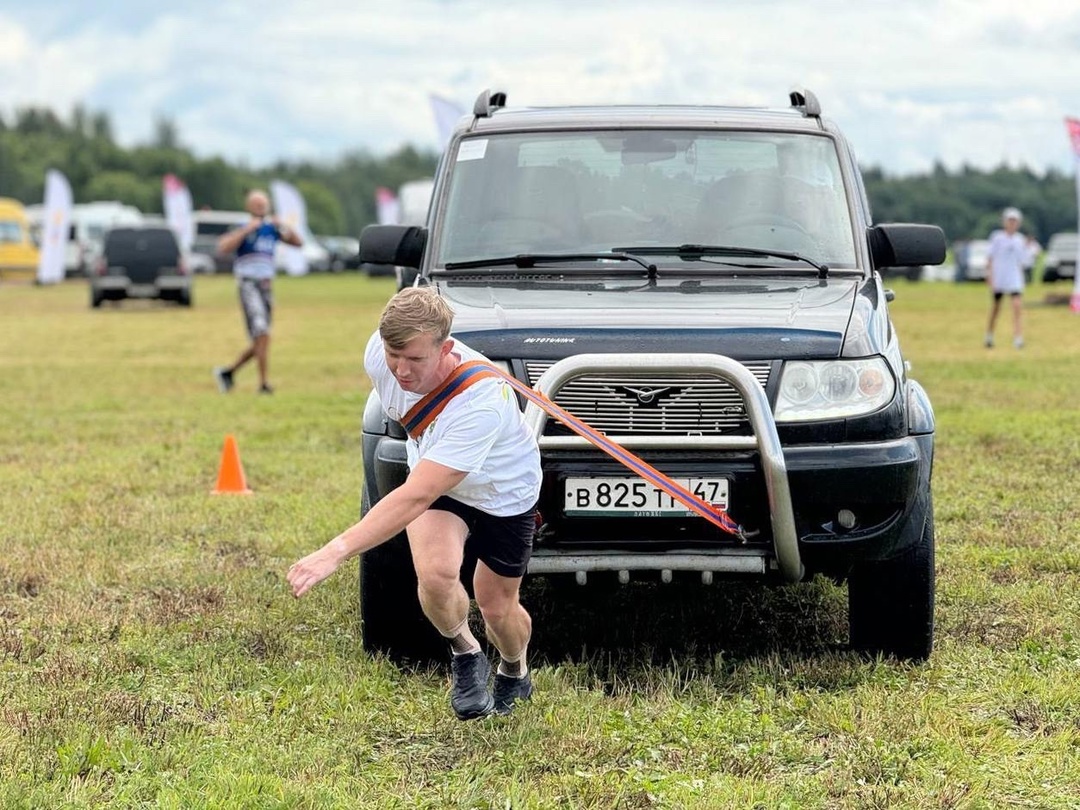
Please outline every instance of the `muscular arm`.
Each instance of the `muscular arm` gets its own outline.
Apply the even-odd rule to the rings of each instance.
[[[421,460],[412,471],[402,486],[394,490],[372,507],[362,519],[330,541],[320,549],[305,557],[289,568],[287,579],[296,598],[301,596],[336,570],[341,563],[353,556],[371,549],[393,537],[424,512],[439,497],[452,489],[466,477],[465,473],[431,461]]]
[[[275,223],[278,229],[278,233],[281,241],[287,244],[298,247],[302,246],[303,241],[298,232],[289,226],[275,219]]]
[[[246,236],[251,233],[259,227],[260,220],[252,218],[247,225],[230,230],[219,238],[217,245],[218,252],[222,254],[230,254],[236,251]]]

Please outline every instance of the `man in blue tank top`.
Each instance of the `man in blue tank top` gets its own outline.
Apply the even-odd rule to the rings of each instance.
[[[293,229],[269,215],[270,203],[267,193],[255,189],[247,195],[245,207],[252,217],[247,224],[229,231],[218,241],[218,250],[223,254],[235,253],[234,274],[237,280],[240,301],[251,343],[239,356],[232,366],[214,368],[214,375],[221,393],[227,393],[234,386],[234,374],[250,360],[256,359],[259,377],[259,393],[273,393],[268,381],[270,330],[273,309],[272,284],[275,273],[274,252],[278,240],[290,245],[301,246],[303,241]]]

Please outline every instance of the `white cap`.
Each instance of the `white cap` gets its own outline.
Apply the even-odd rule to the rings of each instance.
[[[1022,215],[1019,209],[1014,207],[1008,207],[1003,210],[1002,217],[1003,220],[1014,219],[1018,222],[1022,222]]]

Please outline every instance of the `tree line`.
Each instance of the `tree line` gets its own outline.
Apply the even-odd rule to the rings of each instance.
[[[246,190],[280,178],[295,185],[304,196],[310,229],[317,234],[358,234],[364,226],[376,220],[375,189],[380,186],[396,189],[405,182],[433,175],[439,155],[407,145],[388,155],[377,156],[358,148],[330,162],[282,162],[260,169],[231,164],[220,157],[198,158],[182,144],[176,124],[164,117],[156,119],[150,143],[129,148],[118,146],[108,114],[77,106],[67,120],[42,107],[22,107],[7,119],[0,114],[0,194],[32,204],[43,200],[45,172],[51,167],[62,171],[70,182],[75,201],[118,200],[151,214],[162,212],[161,177],[172,172],[187,184],[196,208],[239,209]],[[929,173],[892,177],[878,167],[864,167],[863,172],[875,222],[910,221],[941,225],[949,241],[984,237],[999,224],[1001,209],[1011,205],[1024,211],[1023,230],[1045,244],[1053,232],[1077,229],[1077,203],[1074,177],[1052,169],[1043,174],[1024,168],[1001,167],[988,171],[967,167],[952,173],[939,164]]]

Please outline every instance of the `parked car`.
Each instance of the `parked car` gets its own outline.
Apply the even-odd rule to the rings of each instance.
[[[279,241],[275,247],[275,266],[278,273],[288,273],[287,251],[299,250],[306,261],[308,272],[328,272],[331,268],[331,253],[324,247],[311,234],[302,234],[303,244],[298,248]]]
[[[1044,282],[1051,283],[1060,280],[1075,280],[1077,257],[1080,238],[1076,232],[1060,232],[1051,236],[1045,252],[1042,278]]]
[[[0,197],[0,281],[32,281],[36,278],[40,256],[38,248],[32,238],[30,223],[23,205],[20,201],[10,198]]]
[[[850,643],[855,649],[913,659],[928,657],[933,646],[935,534],[931,486],[935,425],[929,396],[909,372],[879,270],[941,264],[945,255],[944,234],[935,225],[873,224],[857,160],[847,140],[809,92],[793,92],[784,108],[657,106],[508,109],[503,94],[483,93],[450,138],[426,226],[374,225],[361,234],[361,260],[410,267],[456,312],[452,335],[729,515],[739,528],[724,533],[530,403],[525,416],[540,445],[543,474],[539,525],[527,576],[627,587],[639,578],[703,589],[723,576],[761,583],[795,583],[819,574],[848,585]],[[398,655],[427,656],[445,646],[420,611],[406,538],[402,535],[361,556],[359,597],[365,647]],[[406,478],[405,432],[371,393],[365,406],[362,437],[364,514]]]
[[[989,240],[983,239],[976,239],[958,243],[955,253],[955,257],[957,272],[956,280],[960,282],[965,281],[982,281],[986,280],[989,255]]]
[[[314,238],[328,251],[330,258],[330,269],[336,272],[359,269],[360,264],[359,257],[359,241],[356,237],[347,236],[319,235]]]
[[[195,226],[195,233],[192,245],[192,252],[212,257],[215,273],[232,273],[233,256],[220,253],[217,246],[219,238],[233,228],[243,225],[249,221],[251,215],[245,211],[213,210],[204,209],[195,211],[192,216]]]
[[[119,301],[129,298],[172,300],[189,307],[192,303],[192,280],[174,232],[166,226],[145,225],[141,226],[113,228],[106,232],[103,250],[90,281],[90,304],[96,309],[106,300]]]
[[[72,205],[70,217],[69,237],[65,250],[65,277],[84,277],[90,274],[102,249],[105,232],[112,227],[140,225],[147,219],[138,208],[116,201],[94,201]],[[44,205],[36,204],[27,208],[28,214],[38,227],[42,226],[41,219],[44,215]]]

